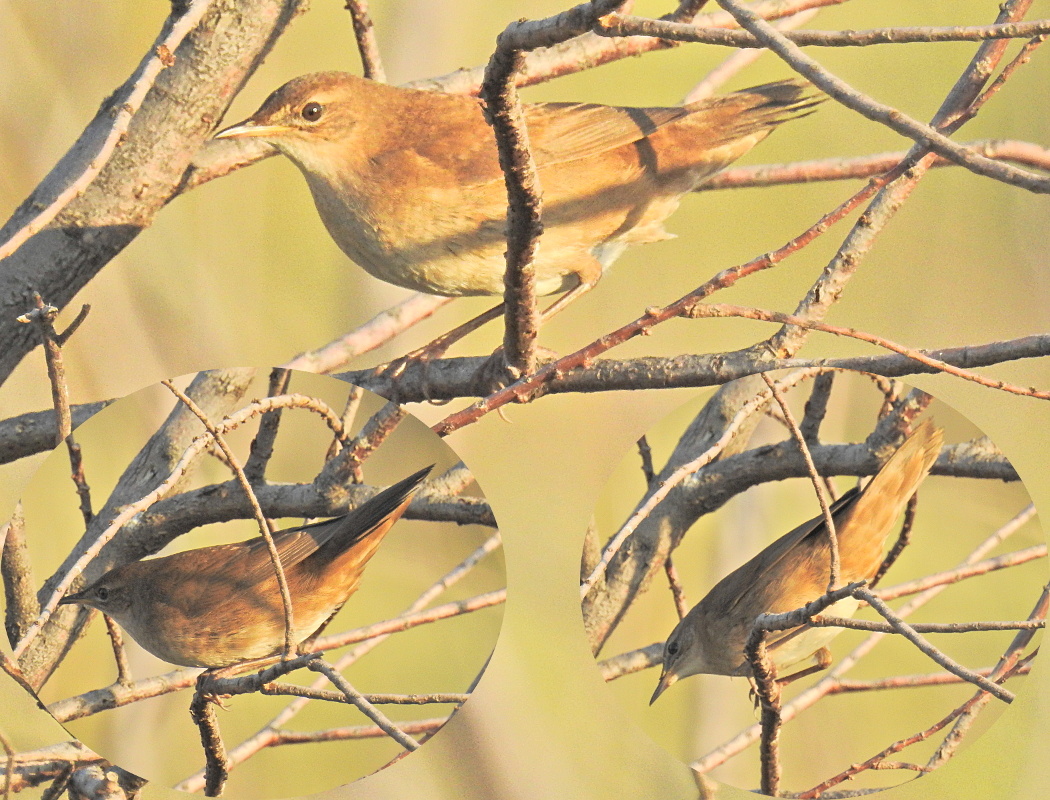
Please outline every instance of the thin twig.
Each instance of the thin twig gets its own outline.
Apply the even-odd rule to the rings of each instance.
[[[767,373],[760,374],[781,409],[786,423],[797,444],[804,461],[820,506],[829,542],[829,552],[830,564],[827,591],[831,591],[839,587],[840,558],[837,533],[834,519],[831,512],[825,484],[817,470],[808,446],[783,393]]]
[[[823,30],[781,31],[784,38],[800,47],[812,46],[825,47],[863,47],[882,44],[931,43],[1028,38],[1050,33],[1050,20],[1042,19],[1029,22],[975,26],[888,27],[876,29],[835,31]],[[753,34],[743,30],[721,29],[615,13],[600,18],[593,30],[596,34],[604,36],[651,36],[673,41],[698,43],[748,49],[767,48],[767,44]]]
[[[132,120],[148,94],[161,71],[174,63],[174,53],[187,35],[195,28],[211,7],[209,0],[194,0],[171,27],[166,38],[156,43],[140,63],[131,91],[113,111],[113,122],[100,148],[85,170],[53,199],[49,205],[34,216],[0,246],[0,260],[5,259],[20,248],[24,243],[57,217],[70,202],[79,197],[104,168],[126,135]]]
[[[369,14],[367,0],[346,0],[345,8],[350,12],[354,31],[362,63],[364,77],[379,82],[386,82],[386,77],[374,29],[374,24]]]
[[[943,623],[910,623],[910,629],[918,633],[964,633],[982,631],[1027,630],[1043,629],[1046,622],[1039,620],[1028,620],[1024,621],[998,621]],[[889,623],[867,620],[819,615],[811,618],[808,624],[819,627],[838,627],[871,632],[900,633],[898,629]]]
[[[123,686],[130,686],[132,682],[130,667],[120,628],[109,615],[103,613],[103,617],[111,644],[117,668],[117,675],[116,684]]]
[[[411,327],[428,318],[440,307],[450,302],[455,298],[416,293],[393,306],[379,313],[369,321],[339,338],[317,349],[300,354],[281,366],[291,369],[326,374],[344,367],[357,357],[376,349]]]
[[[190,398],[169,380],[164,380],[160,382],[197,416],[208,432],[212,440],[223,452],[252,509],[262,537],[265,542],[274,570],[283,604],[285,628],[284,633],[284,652],[286,657],[291,657],[295,650],[297,644],[293,639],[295,626],[291,595],[280,557],[273,538],[274,529],[263,511],[257,497],[236,456],[225,440],[219,427],[212,423],[205,412]]]
[[[906,347],[879,336],[854,329],[811,320],[795,315],[727,304],[709,304],[697,303],[689,313],[694,318],[738,317],[776,323],[853,338],[890,350],[936,370],[989,388],[1042,400],[1050,400],[1050,390],[1040,390],[1030,387],[1024,387],[984,377],[965,369],[959,368],[931,356],[918,349]]]
[[[914,628],[898,616],[882,601],[866,588],[860,587],[853,592],[853,596],[866,602],[902,635],[910,641],[926,655],[946,669],[960,676],[1003,701],[1009,703],[1015,698],[1013,693],[953,661],[918,634]]]
[[[252,441],[247,459],[244,466],[244,474],[250,483],[258,483],[264,479],[266,468],[273,454],[273,448],[282,415],[282,409],[275,409],[262,415],[256,435]],[[277,367],[272,370],[269,378],[268,397],[286,394],[291,376],[291,370]]]
[[[390,736],[395,741],[407,750],[416,750],[420,745],[415,739],[402,731],[378,709],[366,700],[364,696],[353,687],[333,666],[328,664],[321,659],[314,659],[307,664],[307,668],[324,674],[346,696],[348,701],[354,705]]]
[[[910,542],[910,536],[914,523],[918,506],[918,491],[909,498],[905,508],[901,529],[896,540],[882,561],[875,574],[869,583],[869,587],[874,589],[879,583],[899,557]]]
[[[531,149],[523,108],[515,86],[515,77],[523,64],[524,51],[509,47],[502,33],[486,70],[480,95],[484,102],[485,116],[495,133],[500,165],[503,172],[508,195],[506,264],[504,302],[505,327],[504,352],[506,362],[515,377],[531,373],[536,365],[535,340],[538,334],[539,317],[536,302],[534,261],[542,231],[542,189],[539,182],[538,171]]]
[[[59,309],[44,302],[38,293],[33,292],[35,309],[19,317],[17,321],[36,324],[44,350],[57,424],[55,447],[65,441],[71,466],[71,476],[75,484],[80,502],[80,509],[86,526],[91,523],[93,513],[89,487],[84,476],[81,449],[72,436],[72,419],[62,351],[62,347],[83,322],[91,309],[86,303],[64,332],[60,334],[53,328]]]
[[[647,438],[644,434],[637,442],[643,474],[647,487],[652,485],[656,477],[653,462],[652,452]]]
[[[664,561],[664,569],[674,601],[679,620],[685,617],[689,610],[689,604],[687,603],[682,585],[670,553]]]

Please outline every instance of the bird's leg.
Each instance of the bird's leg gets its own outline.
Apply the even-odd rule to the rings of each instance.
[[[830,651],[827,647],[822,647],[813,654],[814,664],[799,671],[786,676],[777,678],[776,682],[779,687],[783,687],[799,679],[828,668],[832,662],[832,657]],[[749,698],[757,710],[760,701],[753,678],[749,678],[750,683]]]
[[[501,303],[443,334],[424,346],[411,351],[387,364],[383,364],[376,368],[376,374],[394,379],[403,374],[408,365],[414,362],[421,362],[425,364],[444,355],[451,346],[486,323],[501,316],[505,305]]]
[[[496,348],[487,360],[477,371],[474,379],[477,385],[487,387],[491,392],[500,389],[517,379],[510,371],[504,358],[503,346]],[[594,287],[597,282],[597,278],[590,281],[581,280],[579,284],[559,298],[540,314],[539,323],[544,324],[575,300]],[[537,354],[541,363],[556,359],[558,354],[546,348],[538,347]]]
[[[592,289],[597,283],[597,278],[591,281],[586,281],[582,280],[577,286],[567,292],[559,298],[540,314],[540,323],[546,323],[555,315],[581,296]]]
[[[832,662],[832,657],[830,651],[827,647],[822,647],[813,654],[814,664],[804,669],[782,678],[778,678],[777,682],[783,686],[814,673],[827,669]]]
[[[423,346],[376,368],[376,375],[394,379],[402,375],[412,362],[422,362],[424,372],[423,377],[424,394],[429,402],[438,402],[429,397],[427,390],[429,365],[431,361],[442,357],[452,345],[490,321],[498,318],[505,313],[505,303],[501,303],[465,322]],[[539,323],[545,323],[575,300],[594,287],[601,275],[600,263],[596,262],[597,268],[594,276],[581,276],[578,284],[559,298],[540,314]],[[504,384],[506,376],[506,365],[502,356],[502,347],[498,347],[479,371],[478,376],[482,383],[499,387]],[[545,355],[556,355],[548,350]]]

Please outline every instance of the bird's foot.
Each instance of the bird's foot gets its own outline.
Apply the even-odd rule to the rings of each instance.
[[[420,378],[422,395],[427,402],[436,405],[442,405],[450,401],[434,399],[431,395],[430,380],[430,370],[432,362],[442,357],[454,341],[445,341],[446,337],[440,337],[424,346],[413,350],[387,363],[375,367],[375,375],[391,381],[396,381],[402,378],[410,368],[418,365],[422,372]]]
[[[503,347],[498,347],[475,372],[472,378],[472,390],[481,396],[485,396],[508,386],[525,377],[519,369],[507,364]],[[538,367],[556,360],[559,356],[556,352],[543,347],[536,347],[536,362]]]

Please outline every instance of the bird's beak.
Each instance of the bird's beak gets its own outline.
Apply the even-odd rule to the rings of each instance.
[[[79,592],[77,593],[69,594],[60,599],[59,605],[80,603],[83,598],[83,592]]]
[[[286,125],[258,125],[249,119],[224,129],[214,135],[213,139],[261,137],[284,134],[293,129]]]
[[[678,676],[674,672],[664,669],[662,673],[658,684],[650,700],[650,707],[657,699],[667,688],[678,680]]]

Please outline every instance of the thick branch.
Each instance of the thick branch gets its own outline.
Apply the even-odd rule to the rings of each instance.
[[[33,289],[60,309],[152,221],[157,213],[175,194],[186,168],[237,92],[293,17],[305,7],[305,0],[197,0],[208,4],[202,21],[173,53],[161,54],[166,67],[151,83],[148,70],[156,55],[152,49],[134,75],[108,99],[77,142],[0,231],[0,241],[7,241],[37,216],[37,208],[47,208],[81,175],[87,173],[111,132],[123,107],[143,85],[152,84],[117,147],[84,191],[68,203],[49,224],[4,261],[0,277],[0,377],[2,381],[36,343],[32,332],[14,320],[27,309]],[[175,14],[167,20],[156,42],[161,45],[180,20]]]

